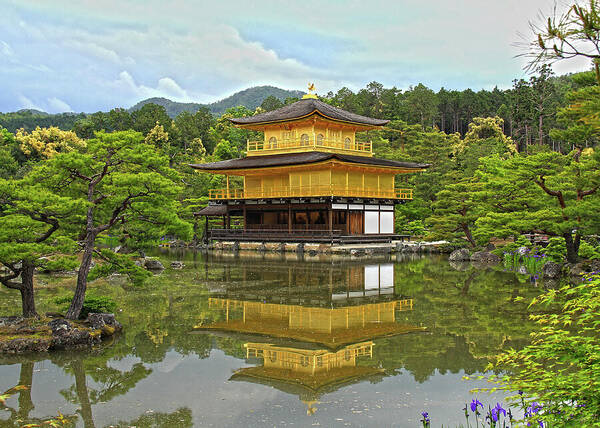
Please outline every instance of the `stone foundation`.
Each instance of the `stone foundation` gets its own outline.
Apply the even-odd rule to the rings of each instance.
[[[316,243],[253,242],[237,242],[221,241],[205,247],[201,247],[202,249],[226,252],[241,252],[252,251],[272,253],[302,253],[304,256],[313,257],[318,254],[349,255],[357,257],[389,254],[396,253],[448,253],[447,242],[443,241],[431,242],[406,242],[351,244],[347,245]]]

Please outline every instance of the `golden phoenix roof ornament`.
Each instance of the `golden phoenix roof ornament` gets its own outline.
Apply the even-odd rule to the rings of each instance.
[[[304,95],[303,95],[302,99],[317,99],[317,98],[316,94],[312,93],[315,91],[315,87],[314,83],[310,83],[309,81],[308,86],[308,93]]]

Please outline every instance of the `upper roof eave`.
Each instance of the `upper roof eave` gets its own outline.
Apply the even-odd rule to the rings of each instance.
[[[278,109],[253,116],[249,116],[240,118],[228,118],[232,123],[239,126],[255,126],[276,123],[288,122],[306,118],[314,114],[317,114],[325,118],[333,121],[368,127],[378,127],[385,126],[390,120],[376,119],[352,113],[325,103],[317,99],[303,99],[296,102]]]

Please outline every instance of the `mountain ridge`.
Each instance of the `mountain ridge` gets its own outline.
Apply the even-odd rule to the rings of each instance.
[[[273,96],[282,101],[289,97],[300,97],[305,93],[298,90],[288,90],[266,85],[248,88],[237,92],[227,97],[215,102],[206,104],[198,103],[185,103],[173,101],[167,98],[161,97],[153,97],[140,101],[128,109],[129,113],[138,110],[146,104],[152,103],[163,106],[172,119],[185,110],[193,114],[201,108],[208,108],[214,115],[221,115],[229,108],[239,106],[243,106],[251,110],[256,109],[268,96]]]

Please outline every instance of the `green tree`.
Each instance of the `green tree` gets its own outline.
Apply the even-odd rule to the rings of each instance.
[[[479,183],[472,178],[462,178],[455,182],[446,184],[443,189],[436,194],[437,201],[433,204],[434,214],[429,220],[432,225],[433,235],[445,238],[450,236],[455,237],[465,237],[472,247],[478,246],[473,236],[472,230],[479,215],[479,208],[475,201],[477,191],[479,187]]]
[[[484,240],[493,237],[505,237],[526,232],[539,231],[552,236],[559,236],[564,238],[567,250],[567,260],[572,263],[577,261],[582,235],[597,233],[600,223],[597,213],[600,208],[600,199],[597,192],[600,187],[600,154],[590,149],[584,151],[578,148],[566,156],[556,152],[543,152],[533,155],[525,156],[520,154],[504,159],[497,156],[483,160],[481,171],[481,179],[485,184],[487,204],[483,214],[477,222],[478,232]]]
[[[140,132],[145,135],[158,123],[163,126],[166,132],[171,132],[172,120],[168,115],[164,107],[153,103],[148,103],[138,110],[135,111],[130,115],[133,122],[133,129]]]
[[[100,233],[110,233],[121,238],[123,244],[133,249],[150,247],[160,237],[169,234],[185,237],[190,235],[190,226],[177,217],[178,205],[177,198],[181,190],[178,173],[169,167],[168,159],[157,152],[154,146],[145,143],[141,134],[131,131],[109,133],[98,132],[95,139],[89,140],[85,151],[64,153],[55,156],[32,171],[31,176],[48,188],[53,189],[60,194],[82,201],[87,207],[84,218],[77,224],[81,238],[82,258],[78,273],[76,291],[66,317],[74,320],[78,317],[83,305],[93,254],[101,254],[97,250],[97,239]],[[121,268],[130,273],[136,270],[132,262],[105,252],[105,262],[115,269]]]
[[[425,124],[433,124],[435,118],[437,114],[438,100],[435,93],[433,91],[422,84],[420,84],[406,92],[406,100],[407,106],[412,115],[418,118],[422,128],[425,129]]]
[[[535,39],[528,45],[530,49],[523,55],[530,59],[528,70],[536,69],[545,64],[579,57],[588,58],[592,63],[598,84],[600,84],[600,6],[597,0],[589,0],[585,2],[575,2],[563,14],[558,16],[556,8],[553,15],[539,23],[530,23]],[[586,3],[585,7],[582,3]]]
[[[265,111],[271,111],[279,108],[284,106],[284,104],[277,98],[271,95],[264,99],[262,103],[260,104],[260,108]]]
[[[74,242],[61,233],[60,227],[63,222],[76,222],[84,207],[79,202],[66,197],[57,196],[42,186],[33,184],[24,180],[0,180],[0,262],[8,271],[0,277],[0,283],[11,289],[19,290],[21,296],[23,317],[37,317],[35,302],[33,278],[35,269],[49,263],[51,257],[56,264],[63,255],[74,251]]]

